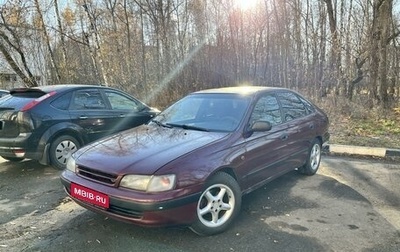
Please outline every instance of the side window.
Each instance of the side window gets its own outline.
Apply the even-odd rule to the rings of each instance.
[[[122,110],[139,111],[141,107],[141,104],[137,101],[115,92],[106,91],[105,93],[110,103],[113,110]]]
[[[52,106],[58,109],[63,110],[68,110],[68,108],[70,104],[72,93],[73,92],[68,92],[68,93],[61,96],[55,100],[51,102],[51,106]]]
[[[99,91],[97,89],[95,90],[80,90],[76,91],[72,101],[71,108],[71,109],[75,110],[96,109],[105,109],[106,107],[105,103]]]
[[[289,92],[278,92],[277,95],[282,107],[284,121],[290,121],[294,119],[302,117],[308,114],[309,114],[305,106],[298,96],[293,93]]]
[[[306,108],[308,113],[309,114],[315,111],[315,109],[313,105],[308,101],[301,97],[300,98],[301,102],[302,101]]]
[[[272,125],[276,125],[282,123],[281,113],[277,99],[274,96],[270,95],[266,95],[262,97],[257,101],[257,102],[252,113],[251,120],[250,122],[252,123],[255,121],[267,121],[271,123]]]

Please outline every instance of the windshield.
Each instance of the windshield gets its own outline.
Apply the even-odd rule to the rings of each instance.
[[[249,98],[233,94],[192,94],[182,99],[171,106],[158,115],[153,121],[154,122],[161,126],[170,127],[180,127],[191,130],[212,131],[219,131],[230,132],[236,129],[241,121],[249,104]]]

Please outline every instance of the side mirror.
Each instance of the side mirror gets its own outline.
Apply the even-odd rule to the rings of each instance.
[[[272,126],[272,124],[270,122],[266,121],[255,121],[251,127],[251,131],[254,132],[262,132],[271,130]]]

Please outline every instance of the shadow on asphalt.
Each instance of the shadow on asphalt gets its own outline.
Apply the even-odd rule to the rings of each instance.
[[[338,172],[339,172],[349,179],[351,178],[359,183],[366,183],[374,189],[370,191],[375,194],[380,198],[384,200],[387,204],[391,206],[400,208],[400,195],[393,190],[394,186],[398,186],[398,182],[400,181],[400,177],[399,173],[392,173],[388,176],[391,177],[391,182],[383,184],[378,182],[375,178],[376,174],[372,174],[364,170],[360,170],[360,169],[352,165],[348,162],[344,163],[339,162],[339,166],[337,161],[325,160],[325,162],[334,168]],[[391,168],[396,166],[391,162],[387,162],[385,165],[385,169],[389,170],[394,169],[398,168]],[[377,160],[372,160],[369,162],[373,165],[374,162],[379,163]],[[385,177],[383,169],[382,171],[383,176]],[[379,172],[379,168],[377,168],[378,174]]]
[[[317,226],[323,230],[341,227],[334,233],[346,236],[347,232],[360,232],[357,237],[362,235],[360,227],[351,222],[340,223],[342,217],[340,212],[333,212],[331,216],[336,216],[335,221],[322,211],[327,211],[338,202],[345,205],[341,212],[348,214],[356,214],[347,218],[363,215],[366,221],[377,220],[382,221],[378,213],[374,211],[369,201],[352,188],[332,178],[318,174],[311,177],[301,175],[293,171],[255,191],[243,197],[242,208],[240,214],[229,230],[221,234],[209,237],[201,237],[195,234],[187,228],[180,227],[174,228],[144,228],[106,218],[101,215],[84,210],[74,203],[69,202],[83,213],[73,214],[67,211],[62,213],[66,220],[59,228],[44,231],[38,234],[38,238],[31,240],[24,251],[165,251],[342,251],[340,245],[333,245],[312,228]],[[14,208],[7,221],[11,221],[20,215],[39,210],[35,214],[34,218],[42,218],[43,214],[59,205],[61,200],[66,196],[59,180],[60,172],[50,167],[42,166],[32,160],[17,164],[1,163],[0,175],[2,199],[8,195],[16,198],[11,200],[6,204]],[[293,212],[309,212],[303,216],[292,216]],[[19,185],[22,192],[18,193],[12,187]],[[58,199],[53,202],[47,202],[50,194],[52,199]],[[326,205],[326,199],[330,200],[331,207]],[[362,179],[362,174],[354,174]],[[5,217],[0,217],[2,224]],[[383,248],[376,245],[376,250]]]
[[[62,248],[64,252],[79,248],[84,251],[105,251],[109,250],[116,251],[258,251],[291,250],[295,248],[303,248],[307,251],[329,251],[329,249],[320,244],[318,240],[302,235],[288,233],[284,231],[278,231],[265,223],[265,219],[271,216],[278,216],[299,208],[318,208],[318,203],[291,196],[291,190],[300,181],[317,178],[322,179],[322,176],[308,177],[301,176],[295,172],[291,172],[248,195],[244,197],[241,213],[228,231],[219,235],[208,237],[201,237],[195,234],[187,228],[182,227],[172,228],[145,228],[116,221],[94,213],[87,211],[71,219],[60,229],[44,235],[42,240],[32,247],[34,251],[54,246]],[[292,228],[298,231],[308,231],[304,227],[293,225]],[[322,188],[332,186],[334,182],[322,186]]]
[[[60,198],[65,196],[60,183],[59,178],[60,171],[58,171],[48,166],[44,166],[33,160],[25,160],[21,162],[13,162],[5,161],[0,164],[0,198],[1,202],[0,211],[0,224],[12,221],[14,219],[20,216],[33,213],[37,214],[48,211],[52,209],[59,204],[59,201],[54,202],[49,201],[49,194],[58,194]],[[50,199],[54,199],[53,195]]]

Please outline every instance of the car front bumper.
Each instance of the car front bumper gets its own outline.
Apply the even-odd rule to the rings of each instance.
[[[194,222],[196,217],[196,211],[197,201],[200,196],[201,192],[175,198],[171,198],[172,192],[165,192],[165,198],[163,196],[164,193],[150,194],[149,192],[147,201],[143,196],[145,193],[130,191],[131,197],[127,196],[126,190],[111,187],[87,180],[78,176],[74,173],[66,170],[61,174],[60,178],[66,192],[75,202],[85,208],[97,213],[122,221],[142,226],[154,227],[173,226],[188,225]],[[100,192],[109,196],[109,208],[103,208],[82,200],[76,198],[72,196],[70,190],[71,182]]]

